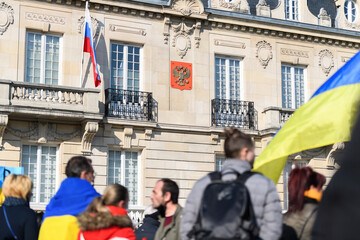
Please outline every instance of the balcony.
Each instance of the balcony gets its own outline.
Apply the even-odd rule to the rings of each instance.
[[[131,120],[144,121],[157,122],[157,102],[152,98],[152,93],[128,90],[116,89],[111,88],[105,91],[106,96],[106,100],[105,104],[106,108],[106,116],[110,117],[114,117],[126,120]]]
[[[268,107],[263,110],[263,114],[265,114],[265,129],[271,129],[269,128],[277,129],[281,127],[285,124],[285,122],[289,120],[289,119],[293,114],[295,110],[295,109],[284,108],[274,107]]]
[[[231,126],[245,129],[249,129],[256,130],[257,128],[257,113],[254,107],[254,102],[234,100],[218,99],[212,99],[212,125],[215,126],[227,127],[231,127]]]
[[[14,81],[0,80],[0,111],[4,112],[8,112],[13,115],[18,115],[23,116],[24,114],[30,116],[47,116],[59,118],[69,118],[82,120],[88,118],[97,119],[101,119],[99,108],[99,96],[100,90],[94,89],[88,89],[53,85],[49,85]]]

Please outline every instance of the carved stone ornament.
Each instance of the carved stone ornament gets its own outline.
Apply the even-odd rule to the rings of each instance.
[[[3,140],[4,133],[8,123],[8,115],[0,115],[0,150],[4,149],[3,148],[2,140]]]
[[[17,129],[14,128],[10,126],[7,127],[6,130],[8,132],[15,136],[19,137],[20,138],[28,138],[37,134],[39,128],[38,123],[34,123],[32,122],[30,123],[29,124],[29,129],[28,131],[24,131]]]
[[[319,66],[321,66],[323,71],[324,72],[327,77],[334,66],[334,57],[332,53],[328,50],[326,49],[319,51]]]
[[[222,46],[235,48],[246,49],[246,44],[241,42],[236,42],[225,40],[223,40],[215,39],[214,42],[215,45],[218,46]]]
[[[334,169],[338,167],[336,163],[336,155],[344,151],[345,147],[345,144],[342,142],[338,142],[333,145],[331,150],[328,155],[326,159],[326,164],[327,168]]]
[[[172,9],[173,9],[180,12],[185,16],[189,16],[194,13],[198,14],[202,14],[204,11],[204,7],[201,1],[199,0],[174,0],[172,4]]]
[[[54,16],[42,14],[35,13],[29,12],[28,11],[25,15],[25,18],[29,20],[38,21],[49,23],[64,25],[65,23],[65,19],[64,17]]]
[[[296,50],[284,48],[283,49],[282,47],[280,51],[282,55],[287,55],[291,56],[300,57],[309,58],[309,52],[307,51]]]
[[[324,26],[331,27],[331,18],[330,16],[324,8],[321,8],[318,16],[319,20],[319,25]]]
[[[83,155],[90,155],[91,153],[91,147],[93,139],[97,132],[99,127],[98,122],[87,122],[85,126],[85,130],[83,135],[81,144],[82,144],[82,150]]]
[[[185,22],[183,18],[180,23],[176,25],[172,25],[172,29],[175,34],[172,41],[172,46],[177,48],[177,52],[180,57],[183,58],[191,47],[191,41],[189,35],[191,35],[195,27],[194,25],[190,26],[188,26]]]
[[[273,57],[272,48],[271,44],[264,40],[262,41],[261,41],[256,44],[257,49],[256,52],[256,56],[261,64],[264,68],[265,69],[268,65],[268,64]]]
[[[0,35],[4,35],[3,34],[7,29],[9,26],[9,25],[14,23],[14,11],[12,7],[4,2],[0,3]]]
[[[124,26],[119,25],[115,25],[111,24],[109,27],[110,31],[118,32],[122,32],[126,33],[135,34],[139,35],[146,36],[146,33],[147,34],[145,29],[136,28]]]
[[[99,21],[96,19],[92,17],[91,16],[91,21],[92,27],[93,37],[97,37],[99,34],[100,27],[99,26]],[[78,33],[81,34],[82,34],[84,30],[84,26],[85,18],[83,15],[82,17],[78,19]]]
[[[219,7],[225,8],[230,10],[245,13],[249,13],[249,6],[247,1],[245,0],[236,0],[230,1],[222,0],[218,0],[218,3]]]
[[[126,149],[130,149],[131,147],[131,141],[133,133],[133,128],[131,127],[127,127],[125,128],[124,129],[124,143],[123,147]]]

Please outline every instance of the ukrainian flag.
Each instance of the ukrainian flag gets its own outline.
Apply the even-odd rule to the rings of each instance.
[[[351,59],[317,90],[308,102],[295,111],[292,117],[283,126],[264,150],[255,161],[254,166],[254,171],[260,172],[271,179],[276,183],[280,176],[289,155],[300,152],[304,150],[316,148],[336,143],[350,140],[351,131],[356,119],[360,98],[360,51]]]

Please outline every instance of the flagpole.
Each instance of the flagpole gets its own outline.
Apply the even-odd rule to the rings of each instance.
[[[83,70],[84,53],[84,44],[85,34],[86,22],[86,18],[85,16],[84,23],[82,43],[81,54],[82,56],[81,61],[81,65],[80,82],[80,87],[82,87]],[[85,11],[88,9],[88,4],[89,0],[86,0]]]

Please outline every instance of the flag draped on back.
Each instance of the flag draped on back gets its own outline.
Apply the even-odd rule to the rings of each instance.
[[[86,3],[85,16],[85,28],[84,35],[85,33],[84,40],[84,46],[83,51],[86,52],[90,53],[91,59],[92,59],[93,69],[93,73],[95,85],[96,88],[100,85],[101,81],[98,68],[97,67],[97,63],[96,59],[95,48],[93,38],[92,26],[90,14]]]
[[[264,150],[255,161],[254,166],[254,171],[260,172],[271,179],[276,183],[279,177],[289,155],[303,151],[336,143],[350,140],[350,133],[356,119],[358,107],[360,99],[360,51],[351,59],[317,90],[308,102],[295,111],[292,117],[283,126]]]

